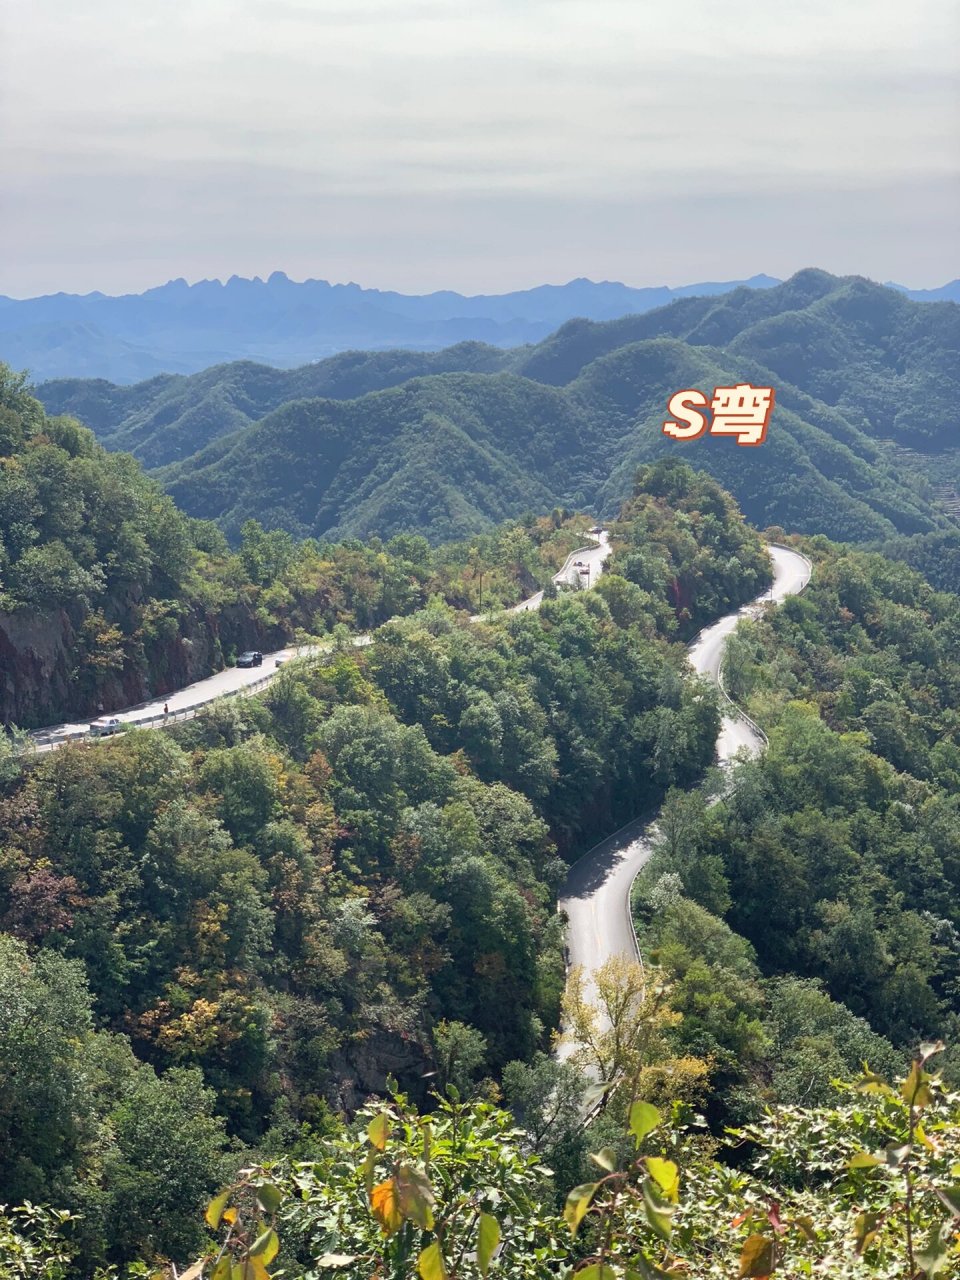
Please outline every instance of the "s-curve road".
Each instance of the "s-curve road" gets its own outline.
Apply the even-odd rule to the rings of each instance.
[[[651,833],[654,823],[647,819],[637,819],[592,848],[571,867],[557,907],[568,916],[567,949],[570,966],[582,966],[590,974],[615,955],[636,956],[636,943],[630,915],[630,892],[634,878],[652,853]],[[801,591],[810,579],[811,565],[801,554],[781,546],[769,547],[774,569],[774,586],[755,601],[702,631],[689,646],[689,660],[696,671],[717,683],[726,639],[742,617],[758,615],[769,601],[778,602]],[[717,745],[720,762],[730,761],[741,747],[758,754],[764,739],[740,716],[725,715]]]

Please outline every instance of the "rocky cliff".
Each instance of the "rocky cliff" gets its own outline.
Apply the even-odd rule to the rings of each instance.
[[[128,601],[113,617],[63,609],[43,613],[24,608],[0,615],[0,718],[5,726],[33,728],[74,718],[81,719],[126,707],[173,691],[222,669],[230,655],[249,647],[274,648],[284,645],[288,637],[279,627],[265,627],[250,606],[236,603],[214,613],[196,603]]]

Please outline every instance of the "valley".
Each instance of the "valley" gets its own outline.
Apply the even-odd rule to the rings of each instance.
[[[775,423],[764,449],[745,451],[708,437],[683,448],[733,493],[751,522],[860,543],[954,531],[955,521],[922,474],[897,467],[883,442],[892,438],[935,458],[956,433],[959,392],[960,309],[953,303],[920,304],[867,281],[805,270],[782,285],[679,300],[664,308],[605,322],[572,320],[539,344],[505,352],[470,342],[436,353],[352,353],[287,373],[249,364],[222,366],[188,378],[165,377],[128,388],[73,380],[36,388],[50,413],[76,413],[109,447],[133,450],[189,514],[214,518],[233,541],[249,516],[302,537],[367,537],[416,528],[435,542],[469,535],[490,523],[560,504],[610,516],[629,493],[636,468],[678,448],[660,433],[668,397],[679,387],[729,385],[745,380],[777,387]]]

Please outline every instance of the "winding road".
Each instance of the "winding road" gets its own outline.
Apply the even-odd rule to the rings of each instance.
[[[633,880],[652,852],[650,819],[638,819],[595,846],[571,867],[558,907],[568,916],[567,940],[569,963],[593,971],[615,954],[636,955],[636,942],[630,915],[630,891]],[[168,723],[194,715],[198,708],[226,695],[258,691],[276,675],[276,661],[298,656],[293,648],[264,655],[263,667],[248,669],[230,668],[161,698],[116,713],[130,726]],[[689,659],[695,670],[717,683],[726,639],[742,617],[758,614],[770,600],[776,602],[802,590],[811,576],[807,558],[785,547],[770,547],[774,568],[773,588],[756,601],[723,618],[700,633],[689,647]],[[762,734],[747,720],[731,708],[731,714],[724,717],[718,743],[719,761],[730,761],[741,748],[756,753],[763,745]],[[573,551],[553,579],[559,584],[572,579],[581,565],[590,569],[588,583],[595,583],[611,550],[606,532],[601,532],[593,545]],[[88,735],[87,723],[53,725],[31,735],[37,751],[53,750],[70,740]],[[544,594],[540,592],[514,607],[514,611],[538,609]],[[370,636],[356,636],[353,644],[369,644]],[[164,717],[164,704],[169,707],[169,716]],[[313,650],[300,650],[307,657]]]
[[[653,821],[638,818],[593,847],[571,867],[557,907],[568,916],[567,949],[569,966],[581,965],[590,974],[615,955],[638,956],[629,899],[634,878],[652,854]],[[166,696],[116,713],[128,725],[164,724],[192,716],[198,708],[224,696],[258,691],[275,677],[277,661],[313,654],[316,649],[285,649],[264,655],[263,667],[248,669],[230,668]],[[726,639],[742,617],[759,615],[770,601],[775,603],[803,590],[810,578],[811,566],[807,558],[786,547],[772,546],[770,552],[774,569],[774,584],[763,596],[703,630],[688,647],[689,661],[696,671],[721,686],[720,672]],[[731,761],[741,749],[757,754],[764,745],[763,733],[730,703],[730,713],[724,716],[716,749],[721,764]],[[588,586],[596,582],[611,551],[606,531],[601,531],[592,545],[574,550],[554,578],[557,584],[586,577]],[[32,734],[35,749],[46,752],[89,733],[87,723],[53,725]],[[543,596],[542,590],[511,609],[515,612],[539,609]],[[354,645],[370,644],[371,637],[364,634],[353,638]],[[589,567],[589,575],[580,574],[580,567]]]
[[[176,691],[108,714],[117,717],[125,726],[136,727],[163,726],[190,718],[202,707],[225,696],[258,692],[276,676],[278,664],[298,656],[308,657],[322,651],[314,646],[298,648],[286,648],[264,654],[262,667],[246,668],[230,667]],[[555,583],[569,582],[578,573],[577,562],[589,567],[588,586],[594,582],[611,550],[606,532],[602,531],[592,545],[572,551],[554,578]],[[39,752],[54,750],[70,741],[89,737],[89,721],[77,721],[48,726],[31,732],[33,748]],[[522,611],[539,608],[544,594],[540,591],[508,611]],[[353,638],[353,645],[362,646],[370,643],[370,636],[360,635]],[[473,620],[478,621],[490,615],[477,615]]]
[[[635,877],[652,853],[651,833],[655,823],[648,818],[635,820],[593,847],[571,867],[557,907],[568,917],[567,946],[569,966],[582,966],[590,974],[615,955],[637,956],[637,944],[631,919],[630,894]],[[810,578],[811,565],[803,555],[782,546],[769,547],[774,569],[773,587],[758,599],[703,630],[688,647],[689,660],[696,671],[718,684],[725,642],[742,617],[759,615],[770,601],[775,603],[803,590]],[[756,755],[765,744],[761,732],[730,705],[732,713],[724,716],[716,750],[721,764],[730,761],[742,748]]]

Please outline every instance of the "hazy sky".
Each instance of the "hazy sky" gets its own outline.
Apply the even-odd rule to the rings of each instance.
[[[131,292],[166,280],[285,272],[415,292],[444,287],[485,293],[585,276],[642,285],[744,277],[762,271],[782,277],[807,264],[925,287],[959,276],[960,10],[954,0],[726,0],[100,0],[9,0],[0,9],[0,293],[22,296],[54,290]]]

